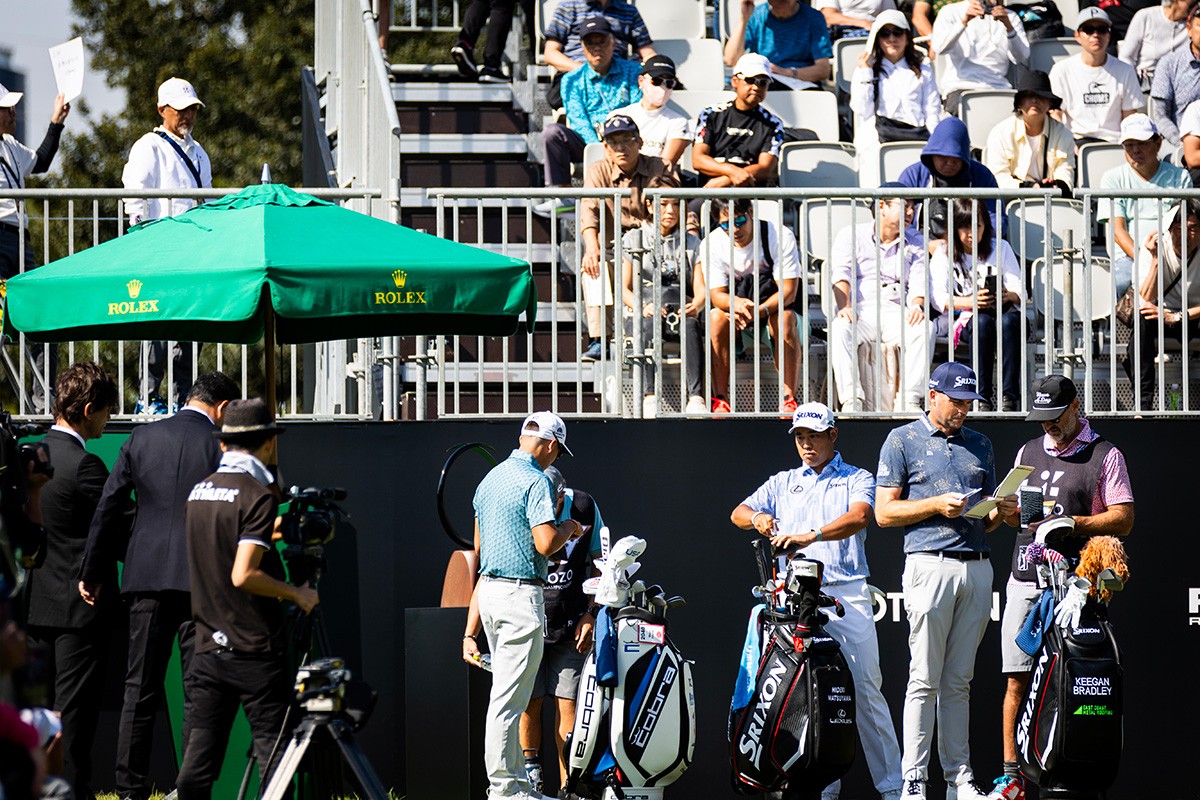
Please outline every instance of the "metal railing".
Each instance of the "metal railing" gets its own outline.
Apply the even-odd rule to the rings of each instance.
[[[30,189],[0,191],[0,201],[16,200],[18,213],[28,219],[29,247],[17,236],[17,272],[23,272],[125,234],[127,219],[122,207],[123,198],[219,198],[238,189],[141,190],[109,189]],[[377,338],[279,347],[276,358],[281,414],[290,417],[333,418],[372,418],[381,408],[386,418],[395,418],[397,411],[394,395],[389,406],[372,391],[373,372],[365,366],[383,343]],[[147,407],[149,399],[140,379],[147,372],[147,343],[136,341],[79,341],[50,345],[27,342],[23,334],[2,349],[0,396],[8,408],[21,416],[44,416],[47,387],[53,385],[54,364],[62,366],[84,358],[95,360],[112,372],[121,388],[118,416],[132,416],[138,404]],[[192,373],[183,379],[186,383],[202,372],[218,368],[239,380],[246,394],[260,394],[265,390],[262,346],[196,344],[184,343],[193,348]],[[368,212],[382,203],[378,189],[299,188],[304,192],[332,201],[352,202]],[[163,379],[165,398],[176,377],[173,360],[168,358]]]
[[[988,285],[995,296],[1007,289],[1002,267],[977,277],[967,269],[983,251],[979,241],[964,249],[951,237],[942,264],[943,296],[959,298],[958,309],[938,326],[931,282],[920,303],[931,354],[920,362],[925,377],[933,363],[955,359],[978,365],[995,362],[994,414],[1025,413],[1031,381],[1048,372],[1063,372],[1077,379],[1086,413],[1194,415],[1199,405],[1189,357],[1191,339],[1200,338],[1196,320],[1172,314],[1127,328],[1112,313],[1120,293],[1112,270],[1118,251],[1111,230],[1096,236],[1096,206],[1120,198],[1145,199],[1157,204],[1156,221],[1129,223],[1136,242],[1143,242],[1148,227],[1164,228],[1171,207],[1181,199],[1200,200],[1200,191],[1169,192],[1077,190],[1074,201],[1064,202],[1056,191],[801,189],[715,190],[648,190],[656,216],[635,250],[646,250],[656,267],[662,264],[663,241],[657,230],[660,198],[700,199],[703,230],[718,219],[709,204],[716,199],[750,198],[754,217],[790,231],[798,242],[802,280],[796,285],[798,376],[789,386],[772,363],[775,339],[768,318],[755,316],[741,333],[732,326],[720,349],[712,337],[715,304],[706,290],[699,313],[708,330],[703,336],[703,404],[711,409],[715,383],[731,387],[726,399],[735,415],[776,417],[790,388],[796,401],[819,400],[867,417],[902,413],[898,383],[910,356],[904,337],[895,343],[861,327],[861,319],[884,318],[889,310],[877,299],[875,308],[859,308],[847,325],[858,357],[848,359],[852,387],[869,378],[872,389],[860,405],[838,396],[829,317],[836,313],[828,263],[834,238],[841,228],[874,221],[871,206],[883,197],[924,201],[980,200],[973,221],[989,203],[1001,206],[993,252],[1014,251],[1018,302],[996,314],[980,303],[979,286]],[[605,267],[611,287],[591,293],[578,269],[584,254],[582,239],[566,220],[544,221],[532,214],[532,205],[548,197],[566,198],[577,207],[585,201],[618,202],[629,194],[618,190],[436,189],[427,192],[437,205],[439,235],[486,246],[536,263],[548,294],[539,304],[538,327],[505,342],[473,337],[439,337],[420,351],[420,370],[434,370],[437,416],[514,415],[545,406],[570,415],[642,417],[642,397],[653,394],[657,417],[686,414],[689,341],[626,323],[648,298],[659,314],[664,308],[661,280],[631,282],[632,305],[622,303],[622,272]],[[611,235],[612,222],[602,213],[599,234],[606,265],[624,264],[631,242]],[[719,349],[735,353],[741,350],[718,379],[713,368]],[[757,278],[748,291],[755,307],[773,291]],[[1142,284],[1147,262],[1133,262],[1123,283]],[[617,345],[601,348],[595,361],[583,361],[590,337]],[[913,269],[938,270],[938,262],[926,250]],[[696,258],[710,264],[714,237],[706,237]],[[1159,297],[1170,287],[1160,271],[1153,287]],[[1186,298],[1190,290],[1186,271],[1175,293]],[[977,280],[976,291],[966,291],[953,278]],[[881,270],[875,268],[875,297],[882,298]],[[1016,368],[1017,378],[1004,387],[1005,367]],[[751,244],[756,261],[762,254],[760,236]],[[880,355],[894,365],[891,371],[880,369]],[[1138,379],[1145,366],[1147,388]],[[921,226],[929,239],[928,215]],[[958,347],[948,347],[957,332]]]
[[[380,3],[391,3],[391,31],[403,33],[418,32],[458,32],[462,26],[462,12],[469,3],[458,0],[376,0]]]

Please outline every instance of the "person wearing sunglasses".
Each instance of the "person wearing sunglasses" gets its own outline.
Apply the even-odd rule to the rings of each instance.
[[[765,3],[756,4],[755,0],[741,0],[741,13],[737,17],[723,50],[726,66],[735,66],[743,56],[749,53],[761,55],[768,63],[767,75],[775,78],[775,88],[792,89],[810,89],[831,76],[832,49],[825,17],[807,3],[796,0],[769,0]]]
[[[1082,49],[1078,54],[1059,61],[1050,71],[1050,80],[1055,94],[1062,98],[1061,109],[1051,113],[1070,128],[1077,145],[1095,142],[1116,142],[1120,139],[1121,120],[1141,109],[1144,100],[1136,70],[1129,64],[1109,55],[1107,49],[1111,41],[1112,29],[1111,20],[1103,9],[1091,7],[1080,11],[1075,37]]]
[[[1030,56],[1029,42],[1021,20],[1016,14],[1009,13],[1002,2],[993,3],[988,0],[961,0],[941,8],[935,20],[930,45],[937,52],[941,69],[939,84],[947,113],[956,114],[963,91],[1012,88],[1007,75],[1011,64],[1027,64]]]
[[[672,59],[663,55],[655,55],[644,61],[638,81],[638,86],[641,91],[641,100],[617,110],[614,114],[623,114],[633,119],[637,124],[642,140],[641,154],[645,156],[660,158],[669,169],[675,167],[690,141],[691,120],[667,106],[672,93],[677,88],[684,89],[676,76],[676,65]]]
[[[771,336],[773,354],[780,377],[783,397],[779,410],[790,415],[798,406],[796,399],[800,361],[799,337],[795,304],[802,275],[795,236],[787,227],[777,224],[779,218],[755,220],[753,203],[747,197],[732,201],[713,201],[719,224],[701,243],[698,262],[705,276],[713,309],[710,316],[710,339],[713,350],[712,410],[715,414],[731,412],[729,377],[731,350],[730,326],[757,338],[765,324]]]

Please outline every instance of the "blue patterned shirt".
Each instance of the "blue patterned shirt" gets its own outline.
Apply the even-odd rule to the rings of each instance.
[[[640,101],[642,93],[638,85],[638,79],[641,69],[640,65],[628,60],[614,57],[607,73],[601,76],[587,63],[563,76],[560,88],[569,128],[581,136],[586,143],[600,142],[596,129],[612,111]]]
[[[771,16],[769,5],[765,3],[756,8],[747,23],[744,42],[745,50],[763,55],[774,65],[791,68],[812,66],[819,58],[832,58],[832,48],[824,15],[820,12],[803,3],[799,5],[797,13],[787,19]]]
[[[1200,60],[1195,55],[1189,40],[1161,58],[1155,71],[1151,92],[1150,112],[1162,136],[1173,144],[1180,144],[1181,139],[1178,127],[1184,110],[1194,101],[1200,99]]]
[[[915,421],[892,430],[882,446],[876,480],[878,487],[901,488],[900,500],[925,499],[949,492],[966,493],[978,488],[983,489],[966,502],[968,507],[992,494],[996,487],[994,454],[991,442],[985,435],[965,427],[951,437],[937,429],[925,414]],[[963,516],[953,519],[935,515],[905,528],[904,553],[951,551],[970,551],[991,552],[985,537],[984,522]]]
[[[638,10],[623,0],[610,0],[607,6],[601,8],[599,0],[561,0],[546,27],[546,39],[558,41],[562,44],[564,55],[573,60],[581,62],[585,59],[579,33],[580,26],[585,19],[598,14],[604,16],[609,22],[618,45],[616,51],[618,57],[626,47],[632,47],[634,51],[652,43],[652,38]]]
[[[518,449],[487,474],[476,490],[473,505],[480,532],[480,573],[515,579],[546,579],[548,560],[534,548],[532,529],[538,525],[555,522],[554,496],[551,482],[531,454]]]
[[[820,528],[848,512],[852,503],[863,502],[873,506],[875,482],[873,476],[867,471],[845,463],[838,452],[819,474],[807,465],[775,474],[742,503],[755,511],[770,514],[777,520],[781,533],[801,533]],[[804,548],[804,556],[821,561],[825,565],[823,581],[827,584],[841,583],[870,576],[865,551],[866,529],[846,539],[815,542]]]

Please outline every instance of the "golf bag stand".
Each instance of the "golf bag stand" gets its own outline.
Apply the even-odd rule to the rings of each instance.
[[[796,557],[790,558],[783,579],[775,577],[774,554],[766,539],[755,542],[761,582],[754,593],[765,600],[754,612],[758,617],[754,633],[758,641],[748,641],[743,650],[743,662],[730,712],[729,727],[733,787],[742,794],[756,794],[784,790],[784,798],[818,798],[822,789],[843,776],[851,768],[856,752],[855,689],[852,675],[838,642],[823,629],[827,617],[821,608],[831,606],[843,613],[836,600],[820,593],[822,566],[818,561]]]

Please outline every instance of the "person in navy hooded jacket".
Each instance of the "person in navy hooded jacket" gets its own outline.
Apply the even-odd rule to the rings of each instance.
[[[999,188],[994,175],[982,162],[971,158],[967,126],[958,117],[946,117],[936,126],[923,150],[919,161],[906,168],[899,178],[899,183],[911,188]],[[947,202],[943,199],[926,203],[922,213],[914,217],[913,228],[924,235],[931,254],[945,240],[947,228]],[[997,203],[993,201],[986,204],[994,229],[997,221]],[[928,234],[925,235],[923,218],[928,218]],[[1004,219],[999,222],[1004,227]]]

